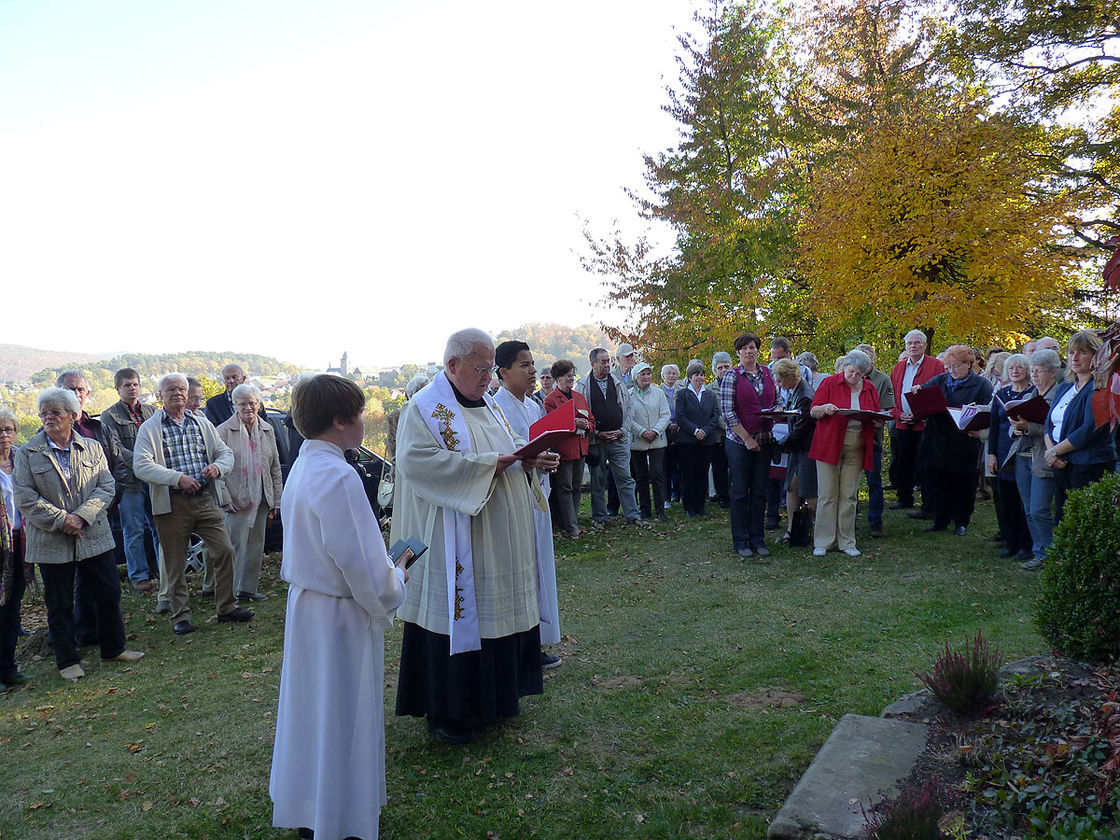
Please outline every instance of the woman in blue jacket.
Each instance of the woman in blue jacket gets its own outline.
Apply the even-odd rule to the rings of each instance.
[[[1056,507],[1055,524],[1061,521],[1067,495],[1070,491],[1092,484],[1114,470],[1116,463],[1116,451],[1108,423],[1098,428],[1093,413],[1091,403],[1093,388],[1092,366],[1094,358],[1102,343],[1099,337],[1091,331],[1081,331],[1070,337],[1067,347],[1069,371],[1066,382],[1059,387],[1046,422],[1046,464],[1053,470],[1056,489]]]

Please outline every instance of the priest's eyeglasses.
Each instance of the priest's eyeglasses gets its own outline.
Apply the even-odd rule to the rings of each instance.
[[[475,370],[479,376],[491,376],[498,371],[498,365],[493,365],[484,367],[480,367],[472,364],[464,359],[460,359],[459,361],[466,366]]]

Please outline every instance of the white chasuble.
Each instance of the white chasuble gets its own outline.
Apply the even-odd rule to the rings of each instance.
[[[445,539],[445,509],[468,516],[478,630],[481,638],[500,638],[530,630],[539,623],[535,542],[529,485],[519,462],[495,477],[498,453],[511,454],[516,446],[502,422],[489,407],[467,408],[454,401],[445,407],[462,419],[469,442],[469,453],[446,448],[433,435],[421,413],[421,401],[414,397],[402,410],[398,430],[395,498],[390,541],[417,535],[430,549],[410,568],[405,600],[397,616],[434,633],[451,636],[448,603],[448,544],[455,541]]]
[[[357,472],[344,461],[342,450],[324,441],[306,440],[291,471],[281,503],[284,526],[282,577],[289,582],[279,702],[269,792],[274,803],[273,824],[278,827],[313,829],[317,837],[378,837],[379,810],[386,803],[384,724],[384,629],[392,625],[392,613],[404,597],[403,571],[393,568]]]
[[[558,595],[556,580],[554,546],[551,514],[546,505],[544,511],[534,504],[533,513],[537,557],[541,620],[540,630],[541,644],[558,644],[561,639],[559,624]],[[530,425],[545,415],[543,408],[531,398],[520,399],[503,387],[493,396],[516,434],[526,441],[530,441]],[[550,491],[550,480],[547,473],[533,471],[542,491],[543,498],[547,501]]]

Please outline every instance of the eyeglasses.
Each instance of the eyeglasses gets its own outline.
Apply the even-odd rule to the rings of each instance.
[[[480,377],[485,376],[489,377],[498,371],[498,365],[493,365],[485,367],[480,367],[472,364],[464,359],[458,359],[464,365],[475,370]]]
[[[72,413],[68,411],[56,410],[52,410],[48,411],[42,411],[39,413],[39,417],[44,420],[51,418],[61,418]]]
[[[8,427],[0,427],[0,435],[6,434],[9,435],[16,435],[18,431],[14,428]]]

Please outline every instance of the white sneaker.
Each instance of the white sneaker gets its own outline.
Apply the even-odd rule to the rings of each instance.
[[[851,547],[842,550],[844,554],[850,557],[856,557],[861,556],[861,552],[855,547]]]
[[[827,550],[823,548],[814,548],[812,554],[816,557],[821,557],[826,556]]]
[[[60,676],[65,680],[72,682],[84,677],[85,673],[80,664],[74,664],[60,670]]]
[[[144,657],[145,653],[140,651],[126,650],[114,657],[103,661],[120,662],[134,662],[138,661]]]

